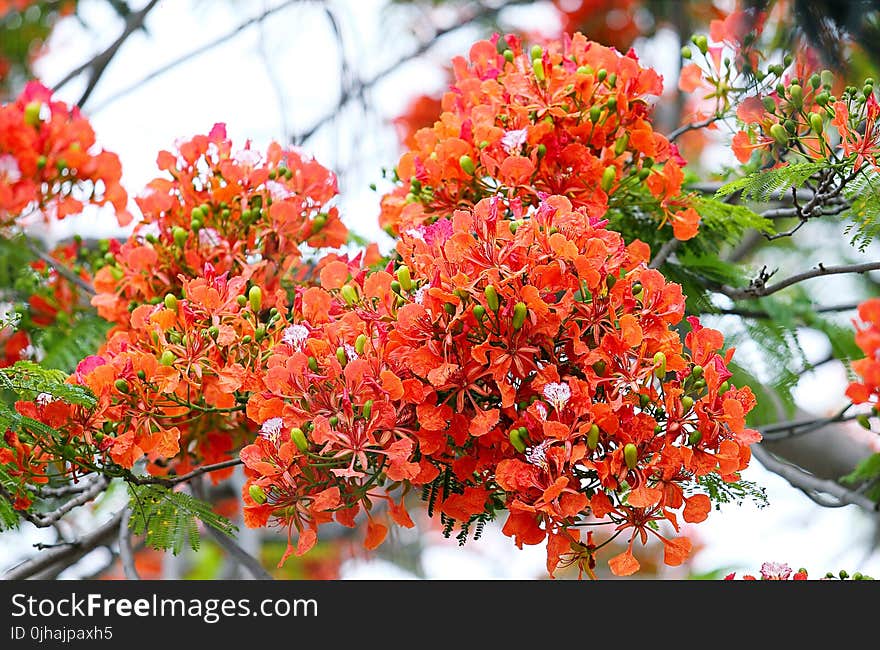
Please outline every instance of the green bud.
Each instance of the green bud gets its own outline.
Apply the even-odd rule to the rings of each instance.
[[[775,112],[776,104],[772,97],[768,96],[764,96],[761,100],[764,108],[769,112]]]
[[[524,453],[526,449],[526,444],[521,437],[519,428],[513,428],[509,433],[509,439],[511,443],[514,447],[519,453]]]
[[[770,128],[770,134],[777,143],[781,145],[786,145],[789,139],[789,135],[785,128],[781,125],[777,123],[778,124],[773,124]]]
[[[695,365],[691,370],[691,374],[694,378],[698,378],[702,377],[704,371],[703,367],[699,365]]]
[[[701,53],[705,55],[708,50],[708,38],[704,35],[700,34],[696,35],[692,38],[692,42],[697,46]]]
[[[627,443],[624,448],[624,459],[627,467],[632,470],[636,467],[638,459],[638,451],[636,446],[631,443]]]
[[[484,294],[486,301],[486,303],[490,310],[494,312],[498,310],[500,305],[498,295],[496,290],[493,285],[487,285],[484,290]]]
[[[209,336],[213,339],[217,338],[219,334],[219,329],[217,326],[213,325],[209,327],[207,331]]]
[[[606,104],[608,109],[610,113],[615,113],[617,109],[617,98],[614,96],[610,96],[607,100]]]
[[[694,401],[692,397],[686,395],[681,398],[682,412],[687,414],[691,409],[693,407]]]
[[[582,65],[584,66],[580,66],[576,69],[577,74],[592,74],[594,73],[594,69],[589,65]]]
[[[543,54],[543,48],[539,45],[536,44],[531,47],[530,52],[530,58],[533,60],[542,58]]]
[[[607,75],[608,74],[606,69],[602,68],[598,72],[596,77],[598,82],[602,82],[606,79]]]
[[[841,580],[846,580],[849,576],[848,572],[844,570],[840,570],[838,574]]]
[[[324,213],[319,213],[312,221],[312,226],[314,231],[317,232],[321,230],[326,225],[327,221],[327,215]]]
[[[251,484],[248,491],[252,500],[259,505],[266,503],[267,498],[265,492],[261,486],[255,484]]]
[[[651,170],[643,167],[644,168],[639,169],[637,176],[640,181],[644,181],[645,180],[650,176]]]
[[[313,372],[318,372],[318,366],[317,359],[313,356],[309,356],[307,361],[309,369]]]
[[[473,313],[475,317],[478,321],[482,321],[485,316],[486,312],[485,308],[481,305],[476,305],[473,309]]]
[[[533,71],[538,81],[543,82],[545,79],[545,74],[542,60],[540,58],[532,60],[532,65]]]
[[[177,297],[170,293],[168,293],[164,298],[164,305],[166,309],[176,312],[177,311],[178,303]]]
[[[597,376],[603,376],[607,368],[607,365],[605,361],[601,359],[592,364],[592,369],[596,372]]]
[[[193,219],[190,223],[191,230],[196,233],[200,230],[201,230],[203,226],[203,222],[201,220]]]
[[[809,82],[810,86],[814,89],[818,89],[821,84],[821,80],[819,74],[814,73],[809,77]]]
[[[465,154],[459,158],[459,163],[461,168],[466,174],[470,175],[474,175],[475,171],[475,166],[473,161],[471,157]]]
[[[542,143],[537,146],[536,155],[539,160],[543,158],[546,154],[547,148],[545,144]]]
[[[339,346],[336,351],[336,357],[339,363],[344,367],[347,363],[347,356],[343,347]]]
[[[614,149],[615,155],[619,156],[624,153],[628,144],[629,140],[629,134],[630,133],[626,132],[618,138],[615,143]]]
[[[166,366],[171,366],[175,362],[177,358],[173,351],[169,350],[164,350],[159,360],[161,365]]]
[[[601,116],[601,108],[598,106],[592,106],[589,112],[590,121],[594,123],[598,122]]]
[[[598,445],[600,430],[596,424],[592,424],[588,433],[587,440],[587,445],[590,450],[595,450]]]
[[[367,337],[365,334],[361,334],[356,338],[355,345],[355,349],[358,355],[360,355],[364,353],[366,342],[367,344]]]
[[[450,302],[446,302],[443,304],[443,308],[446,313],[450,315],[454,315],[456,311],[456,308],[454,304]]]
[[[146,379],[146,374],[144,370],[138,370],[136,374],[136,375],[141,381],[145,381]]]
[[[797,108],[801,107],[803,103],[803,94],[801,86],[796,84],[792,84],[789,88],[789,92],[790,100],[793,106]]]
[[[660,379],[664,378],[666,374],[666,355],[662,351],[658,351],[653,357],[654,371],[655,376]]]
[[[512,321],[513,327],[516,332],[521,329],[525,322],[528,311],[526,304],[523,302],[518,302],[515,306]]]
[[[517,231],[519,227],[523,224],[523,220],[514,220],[509,222],[509,229],[511,233],[512,234],[516,234]]]
[[[363,406],[362,410],[363,418],[369,421],[371,417],[373,405],[373,399],[366,401]]]
[[[391,291],[394,293],[399,295],[401,292],[402,287],[400,282],[396,280],[393,280],[390,284]]]
[[[124,379],[120,378],[115,381],[114,385],[117,390],[122,393],[128,393],[130,389],[128,382]]]
[[[685,46],[681,48],[681,57],[686,60],[690,60],[692,57],[692,51],[690,47],[686,46]]]
[[[506,49],[503,53],[503,55],[504,59],[508,62],[513,62],[514,60],[514,54],[511,49]]]
[[[244,307],[247,303],[247,297],[243,295],[239,295],[236,299],[237,303],[240,307]]]
[[[696,430],[690,433],[688,437],[688,441],[691,445],[695,445],[699,443],[702,438],[702,434],[700,430]]]
[[[192,220],[203,220],[206,215],[205,214],[200,207],[196,207],[192,209],[190,216]]]
[[[797,124],[794,120],[790,119],[786,119],[783,124],[784,127],[787,132],[792,135],[795,135],[797,130]]]
[[[616,85],[617,77],[616,73],[611,73],[608,77],[607,79],[609,87],[613,87]]]
[[[181,248],[184,246],[188,238],[188,232],[180,226],[175,226],[172,232],[173,239],[176,245]]]
[[[44,155],[40,155],[37,161],[37,165],[40,170],[44,169],[48,161],[47,157]]]
[[[245,344],[250,344],[254,338],[250,335],[246,335],[242,337],[242,343]]]
[[[27,104],[24,110],[24,120],[27,125],[38,128],[41,122],[40,113],[42,107],[42,103],[36,100],[34,100]]]
[[[344,300],[348,305],[354,305],[358,300],[358,295],[357,291],[353,285],[347,284],[340,289],[340,294]]]
[[[730,388],[730,385],[728,381],[724,381],[719,388],[719,394],[723,394],[727,392]]]
[[[826,69],[821,71],[820,78],[822,85],[829,88],[833,86],[834,78],[833,71]]]
[[[603,173],[600,183],[601,188],[607,193],[610,191],[613,185],[616,178],[616,169],[613,165],[609,165],[611,166],[606,167]]]
[[[248,301],[252,310],[256,313],[261,310],[262,302],[262,292],[259,286],[254,285],[250,289],[248,293]]]
[[[331,427],[335,427],[338,424],[339,420],[338,416],[334,415],[330,417],[328,421]]]
[[[408,267],[404,265],[398,268],[396,275],[399,282],[401,286],[404,291],[409,291],[412,289],[412,285],[410,271]]]
[[[309,447],[309,444],[304,432],[301,428],[296,427],[291,430],[291,438],[298,449],[303,452],[307,451]]]
[[[810,114],[809,119],[810,124],[813,131],[818,134],[822,134],[824,126],[822,118],[820,114],[815,112]]]
[[[867,430],[871,430],[871,426],[870,421],[868,416],[864,414],[857,415],[857,421],[861,427]]]

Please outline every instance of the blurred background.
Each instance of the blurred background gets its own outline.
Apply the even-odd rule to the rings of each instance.
[[[61,100],[82,105],[103,147],[121,156],[124,187],[134,196],[156,173],[156,152],[222,121],[237,144],[250,139],[258,150],[273,140],[300,146],[340,175],[340,205],[345,223],[363,242],[376,241],[385,252],[393,242],[378,226],[379,198],[393,186],[382,173],[394,167],[409,136],[438,117],[440,98],[450,81],[450,58],[466,53],[473,42],[496,31],[520,33],[526,40],[540,40],[573,30],[625,52],[632,46],[644,65],[653,66],[664,78],[666,90],[656,105],[655,129],[668,134],[701,107],[697,99],[678,91],[679,50],[695,30],[707,31],[710,20],[721,20],[736,7],[734,1],[642,0],[449,1],[329,0],[90,0],[43,2],[0,0],[0,95],[13,96],[29,75],[56,89]],[[755,461],[743,476],[766,489],[767,503],[727,503],[689,534],[698,549],[689,565],[673,568],[662,566],[662,549],[644,551],[640,578],[718,577],[735,570],[756,571],[764,561],[786,562],[818,576],[842,568],[879,575],[878,519],[853,506],[823,508]],[[287,578],[419,578],[526,579],[546,577],[544,547],[515,548],[496,525],[460,549],[455,539],[444,539],[440,527],[421,512],[414,530],[395,530],[387,542],[368,557],[345,530],[329,529],[317,548],[303,559],[292,559],[274,575]],[[830,357],[831,344],[826,333],[804,328],[797,341],[809,365],[790,385],[799,412],[830,415],[845,405],[846,367]],[[240,578],[239,569],[206,539],[200,551],[175,557],[140,549],[136,563],[141,577]],[[122,490],[94,508],[62,523],[71,530],[37,530],[24,523],[19,531],[0,535],[0,572],[32,552],[32,543],[52,544],[59,536],[86,529],[125,497]],[[710,134],[692,133],[679,141],[683,153],[702,180],[711,179],[736,162],[727,143],[732,132],[723,127]],[[820,437],[810,450],[818,464],[837,454],[850,462],[880,448],[876,437],[853,423],[836,424],[834,443]],[[848,256],[846,240],[818,229],[781,254],[774,248],[773,266],[793,265],[820,250],[824,263]],[[124,236],[111,214],[89,212],[37,233],[51,244],[78,234],[93,238]],[[816,302],[840,302],[879,293],[869,277],[816,283]],[[62,578],[122,576],[111,545],[97,550],[61,574]],[[773,374],[772,361],[763,361],[739,318],[717,317],[709,322],[737,340],[738,352],[760,371]],[[242,529],[240,542],[273,568],[287,543],[283,533]],[[810,20],[796,14],[798,1],[769,3],[792,38],[808,33]],[[237,485],[215,495],[219,509],[237,519]],[[871,50],[855,48],[848,55],[850,68],[871,69]],[[851,312],[838,315],[841,327],[850,328]],[[829,12],[849,3],[828,4]]]

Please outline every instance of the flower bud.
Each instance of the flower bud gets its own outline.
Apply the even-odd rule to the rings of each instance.
[[[367,336],[364,334],[360,334],[356,339],[355,344],[355,348],[356,352],[360,355],[364,353],[365,346],[367,341]]]
[[[809,119],[810,124],[813,131],[817,134],[822,134],[824,126],[822,118],[820,114],[815,112],[810,114]]]
[[[175,362],[177,358],[173,351],[169,350],[165,350],[160,357],[160,364],[164,366],[171,366]]]
[[[267,499],[265,492],[261,486],[255,484],[251,484],[248,490],[250,496],[253,501],[259,505],[265,504]]]
[[[258,312],[261,310],[262,302],[262,292],[259,286],[254,285],[250,289],[248,293],[248,300],[251,308],[254,312]]]
[[[686,46],[685,46],[681,48],[681,57],[686,60],[690,60],[692,57],[692,51],[690,47]]]
[[[789,135],[785,128],[781,124],[775,123],[770,128],[770,134],[777,143],[781,145],[786,145],[789,139]]]
[[[459,158],[459,162],[461,169],[467,174],[472,176],[475,172],[475,166],[473,161],[471,157],[465,154]]]
[[[766,111],[771,112],[775,112],[776,104],[772,97],[768,96],[764,96],[761,101]]]
[[[692,37],[693,44],[697,46],[701,53],[705,55],[708,50],[708,40],[706,36],[701,34]]]
[[[871,430],[871,426],[870,421],[868,416],[864,414],[859,414],[856,419],[861,427],[867,430]]]
[[[519,302],[515,304],[512,322],[515,331],[521,329],[525,322],[528,311],[526,304],[523,302]]]
[[[598,445],[600,430],[596,424],[592,424],[588,433],[587,440],[587,445],[590,450],[595,450]]]
[[[589,112],[590,121],[594,123],[598,122],[600,118],[601,114],[601,108],[598,106],[592,106]]]
[[[399,281],[395,280],[393,280],[390,284],[390,288],[392,292],[399,295],[401,291],[401,285]]]
[[[128,382],[124,379],[120,378],[115,381],[114,385],[117,390],[122,393],[128,393],[130,389]]]
[[[486,301],[486,303],[490,310],[495,311],[499,309],[500,304],[498,295],[496,290],[493,285],[487,285],[484,290],[484,294]]]
[[[410,271],[408,267],[404,265],[398,268],[396,275],[399,282],[401,286],[404,291],[409,291],[412,289],[412,285]]]
[[[27,125],[38,128],[41,122],[40,115],[42,103],[36,100],[34,100],[26,105],[24,111],[24,120]]]
[[[694,401],[692,397],[686,395],[681,398],[682,412],[684,414],[688,413],[691,409],[693,407]]]
[[[536,44],[531,47],[530,52],[530,56],[531,60],[541,59],[543,55],[543,50],[541,46]]]
[[[801,107],[803,103],[803,94],[801,86],[796,84],[793,84],[788,88],[790,100],[793,106],[797,108]]]
[[[476,305],[473,309],[473,313],[475,317],[478,321],[482,321],[485,316],[486,312],[485,308],[481,305]]]
[[[308,441],[302,429],[297,427],[296,427],[291,430],[291,438],[298,449],[303,452],[307,451],[309,447]]]
[[[355,304],[358,300],[358,294],[355,288],[349,284],[345,284],[340,290],[340,294],[347,304],[351,305]]]
[[[688,439],[689,444],[694,445],[698,444],[702,438],[702,432],[698,430],[695,430],[689,434]]]
[[[375,402],[371,399],[365,402],[362,408],[362,413],[364,419],[369,421],[371,417],[372,413],[373,403]]]
[[[337,423],[338,424],[339,420],[338,416],[334,415],[328,419],[328,421],[331,427],[336,427]]]
[[[521,437],[519,428],[513,428],[509,433],[509,439],[511,443],[514,447],[519,453],[524,453],[526,449],[526,444]]]
[[[188,238],[188,232],[180,226],[175,226],[172,232],[173,239],[176,245],[181,248],[184,246]]]
[[[631,443],[627,443],[624,448],[624,457],[625,463],[628,468],[632,470],[636,467],[638,460],[638,451],[636,446]]]
[[[654,372],[656,377],[662,379],[666,374],[666,355],[662,351],[658,351],[653,358]]]
[[[536,153],[536,155],[539,160],[543,158],[546,154],[547,148],[545,144],[542,143],[537,146]]]
[[[616,178],[616,169],[612,164],[604,170],[600,184],[601,187],[606,193],[610,191],[613,185]]]
[[[177,297],[170,293],[167,293],[164,298],[164,304],[165,308],[171,311],[175,312],[177,311],[178,303]]]
[[[599,83],[603,82],[606,78],[608,73],[606,69],[602,68],[598,70],[597,77],[596,77]]]
[[[345,350],[342,346],[338,346],[336,352],[336,357],[339,363],[344,367],[347,363],[347,356]]]
[[[309,369],[313,372],[318,372],[318,366],[317,359],[313,356],[309,356],[307,361]]]
[[[615,155],[619,156],[624,153],[628,144],[629,140],[629,136],[628,132],[626,132],[618,138],[615,143],[614,149]]]
[[[539,82],[543,82],[545,79],[545,75],[542,58],[537,58],[532,61],[532,65],[533,71],[536,77]]]
[[[514,54],[512,50],[508,49],[504,50],[503,55],[504,59],[508,62],[513,62],[514,60]]]

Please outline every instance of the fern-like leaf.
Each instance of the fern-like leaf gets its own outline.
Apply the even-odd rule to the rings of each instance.
[[[131,516],[130,527],[134,534],[145,536],[145,543],[156,550],[171,550],[174,555],[179,554],[187,545],[194,550],[199,550],[200,540],[197,519],[226,535],[234,535],[237,529],[229,520],[213,511],[210,505],[184,492],[176,492],[157,485],[139,485],[129,484]]]
[[[758,201],[768,201],[775,195],[783,194],[792,188],[802,187],[811,177],[826,168],[827,161],[812,161],[785,165],[772,169],[759,171],[727,183],[717,190],[716,197],[721,198],[740,191],[744,199],[750,199]]]
[[[95,397],[88,388],[66,383],[67,374],[59,370],[47,368],[29,361],[19,361],[13,366],[0,368],[0,390],[6,390],[27,399],[33,399],[36,395],[46,394],[70,404],[91,408],[97,403]]]

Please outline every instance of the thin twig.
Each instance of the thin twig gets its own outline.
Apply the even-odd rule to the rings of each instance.
[[[25,238],[29,250],[40,259],[47,264],[60,275],[77,286],[88,294],[94,296],[96,292],[92,284],[86,281],[75,273],[65,265],[41,250],[29,239]]]
[[[719,115],[715,115],[711,117],[697,122],[687,124],[679,127],[672,131],[666,137],[669,142],[673,142],[682,135],[690,131],[704,128],[724,118],[724,116]]]
[[[845,415],[852,405],[849,404],[832,416],[777,423],[759,428],[765,439],[773,441],[809,434],[830,424],[848,421],[858,418],[859,414]]]
[[[65,515],[74,509],[91,501],[104,491],[105,491],[109,483],[105,476],[93,482],[88,488],[72,498],[66,501],[57,508],[47,513],[33,513],[27,512],[21,513],[22,517],[37,527],[43,528],[52,526]],[[4,486],[0,485],[0,495],[12,504],[16,498]]]
[[[660,267],[678,247],[680,244],[680,240],[673,238],[666,241],[661,247],[654,258],[649,262],[649,268],[656,269]]]
[[[250,27],[264,20],[268,17],[302,0],[288,0],[277,6],[267,9],[260,14],[244,21],[228,32],[213,40],[190,51],[160,67],[131,84],[114,93],[92,108],[89,113],[93,115],[107,107],[111,103],[132,92],[141,89],[144,85],[172,69],[197,57],[219,46],[223,45],[229,40]]]
[[[119,523],[119,533],[118,537],[119,555],[120,559],[126,579],[131,580],[141,580],[136,568],[131,541],[131,534],[130,525],[131,509],[127,505],[122,512],[122,516]]]
[[[142,9],[128,16],[122,33],[111,45],[88,61],[79,66],[73,70],[54,86],[54,90],[56,91],[87,70],[91,70],[86,87],[76,106],[82,107],[88,99],[110,63],[127,39],[136,31],[142,28],[147,17],[159,0],[150,0]]]
[[[706,314],[736,315],[744,318],[763,319],[776,318],[768,312],[764,310],[734,307],[732,308],[723,308],[716,311],[707,311]],[[812,308],[810,313],[832,313],[849,311],[857,309],[859,303],[854,302],[837,305],[821,306]]]
[[[232,459],[214,464],[202,466],[186,474],[169,478],[157,476],[138,476],[131,474],[124,475],[124,479],[128,482],[138,485],[148,485],[152,484],[170,488],[204,474],[236,466],[242,464],[241,459]]]
[[[782,461],[759,444],[751,446],[752,454],[765,468],[787,480],[791,485],[803,491],[811,498],[817,493],[829,495],[837,500],[835,504],[856,505],[870,512],[875,512],[880,508],[880,504],[876,503],[857,491],[849,489],[833,481],[820,479],[800,468]]]

